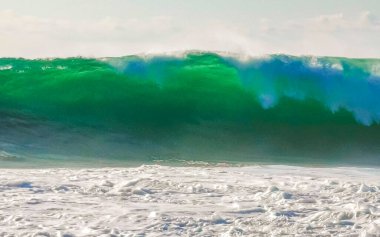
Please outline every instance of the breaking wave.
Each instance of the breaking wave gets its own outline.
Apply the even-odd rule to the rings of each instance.
[[[330,57],[297,57],[285,55],[274,55],[258,58],[242,58],[238,56],[199,52],[189,52],[181,55],[147,56],[134,56],[94,59],[90,58],[44,59],[33,60],[10,58],[0,58],[0,105],[1,121],[0,150],[27,153],[114,157],[127,160],[182,158],[257,161],[275,161],[300,159],[303,163],[317,159],[344,162],[360,161],[359,156],[371,163],[379,164],[380,120],[380,59],[354,59]]]

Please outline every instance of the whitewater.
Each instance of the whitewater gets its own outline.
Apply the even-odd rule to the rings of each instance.
[[[220,164],[216,166],[173,167],[154,165],[133,168],[63,169],[2,169],[0,173],[0,236],[237,236],[348,236],[373,237],[380,236],[380,169],[364,168],[314,168],[283,166],[226,167]]]

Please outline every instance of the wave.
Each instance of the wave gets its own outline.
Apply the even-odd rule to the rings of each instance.
[[[369,157],[372,162],[379,163],[380,121],[380,59],[354,59],[331,57],[298,57],[286,55],[274,55],[258,58],[242,58],[238,56],[201,52],[189,52],[182,55],[130,56],[115,58],[89,58],[43,59],[33,60],[10,58],[0,58],[0,83],[1,143],[0,150],[26,150],[87,155],[98,155],[124,157],[151,157],[155,154],[196,157],[224,157],[231,160],[241,157],[248,160],[261,159],[266,160],[270,157],[302,157],[303,161],[315,157],[343,157],[346,161],[359,155]]]

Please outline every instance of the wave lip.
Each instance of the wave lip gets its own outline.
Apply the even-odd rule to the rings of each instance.
[[[248,91],[260,102],[263,108],[273,107],[283,98],[289,98],[301,101],[311,99],[319,102],[333,113],[341,109],[351,112],[357,121],[367,126],[375,123],[379,123],[380,119],[379,76],[376,72],[380,65],[380,60],[374,59],[353,59],[330,57],[314,57],[310,56],[298,57],[283,55],[272,55],[261,58],[242,59],[238,56],[226,55],[222,56],[211,53],[194,53],[184,54],[181,58],[166,56],[158,56],[150,58],[130,57],[108,59],[108,62],[126,75],[135,75],[142,78],[150,78],[161,84],[165,76],[175,76],[171,68],[176,67],[178,71],[185,71],[188,66],[201,73],[200,77],[210,78],[210,74],[226,73],[221,75],[215,83],[221,83],[233,78],[243,90]]]

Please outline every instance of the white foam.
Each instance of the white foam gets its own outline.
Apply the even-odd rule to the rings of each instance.
[[[0,66],[0,71],[5,70],[10,70],[14,67],[11,65],[2,65],[4,66]]]
[[[178,235],[195,236],[277,236],[281,235],[316,236],[380,236],[380,170],[359,168],[309,168],[282,166],[244,167],[184,167],[143,166],[136,168],[72,169],[32,169],[28,170],[0,169],[0,236],[14,235],[49,236],[172,236]]]

